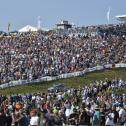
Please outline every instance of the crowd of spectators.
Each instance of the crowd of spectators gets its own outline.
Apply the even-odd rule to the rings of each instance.
[[[59,92],[58,91],[51,93],[41,93],[41,92],[33,94],[16,94],[5,96],[1,95],[0,98],[0,126],[122,126],[120,125],[125,126],[126,120],[126,95],[122,93],[123,94],[116,94],[116,89],[121,90],[126,87],[126,82],[121,79],[116,79],[110,80],[106,78],[105,80],[101,80],[93,82],[92,83],[81,88],[69,88],[65,91]]]
[[[60,35],[52,31],[45,33],[41,31],[36,32],[18,33],[15,35],[9,35],[5,36],[5,35],[0,36],[0,82],[1,84],[17,80],[32,80],[46,76],[54,76],[66,73],[81,71],[86,68],[93,67],[97,65],[101,65],[119,63],[126,63],[126,33],[123,31],[126,31],[126,25],[124,24],[115,25],[95,26],[87,28],[90,32],[86,32],[88,33],[83,35],[72,34],[64,35],[60,34]],[[94,28],[96,32],[94,34],[94,30],[90,30]]]

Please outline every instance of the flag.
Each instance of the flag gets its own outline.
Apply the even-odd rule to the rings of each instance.
[[[110,16],[110,10],[111,12],[110,6],[107,13],[107,20],[109,24]]]
[[[40,31],[41,27],[41,18],[42,17],[38,16],[38,28]]]

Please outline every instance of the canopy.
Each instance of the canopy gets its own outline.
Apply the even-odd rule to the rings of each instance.
[[[26,26],[18,30],[20,32],[26,32],[33,31],[37,31],[38,29],[29,25]]]
[[[125,22],[126,22],[126,15],[117,15],[119,16],[115,16],[117,20],[119,20]]]

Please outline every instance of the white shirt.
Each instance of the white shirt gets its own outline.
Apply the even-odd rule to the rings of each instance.
[[[35,116],[31,117],[30,121],[30,125],[38,125],[39,121],[39,117],[38,116]]]
[[[37,98],[34,96],[32,96],[32,100],[35,100]]]
[[[114,126],[114,113],[109,113],[106,120],[106,125],[109,125]]]
[[[66,117],[70,117],[69,116],[71,113],[71,109],[66,109],[65,113]]]
[[[62,100],[62,95],[59,94],[57,97],[58,100]]]
[[[121,122],[124,122],[125,121],[125,117],[126,113],[124,109],[121,108],[119,112],[119,117],[121,117]]]

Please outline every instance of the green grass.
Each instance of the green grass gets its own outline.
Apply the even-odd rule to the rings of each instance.
[[[19,94],[28,93],[43,92],[47,92],[48,87],[52,86],[53,84],[62,83],[66,83],[64,84],[68,87],[82,87],[83,85],[87,85],[92,82],[96,80],[104,80],[106,78],[112,79],[117,78],[123,78],[121,79],[126,80],[126,70],[125,68],[121,68],[119,69],[114,69],[101,71],[91,72],[93,73],[88,73],[83,76],[76,77],[65,79],[55,80],[57,81],[44,82],[28,85],[17,86],[15,87],[4,89],[0,90],[0,94],[4,95],[13,94]]]

